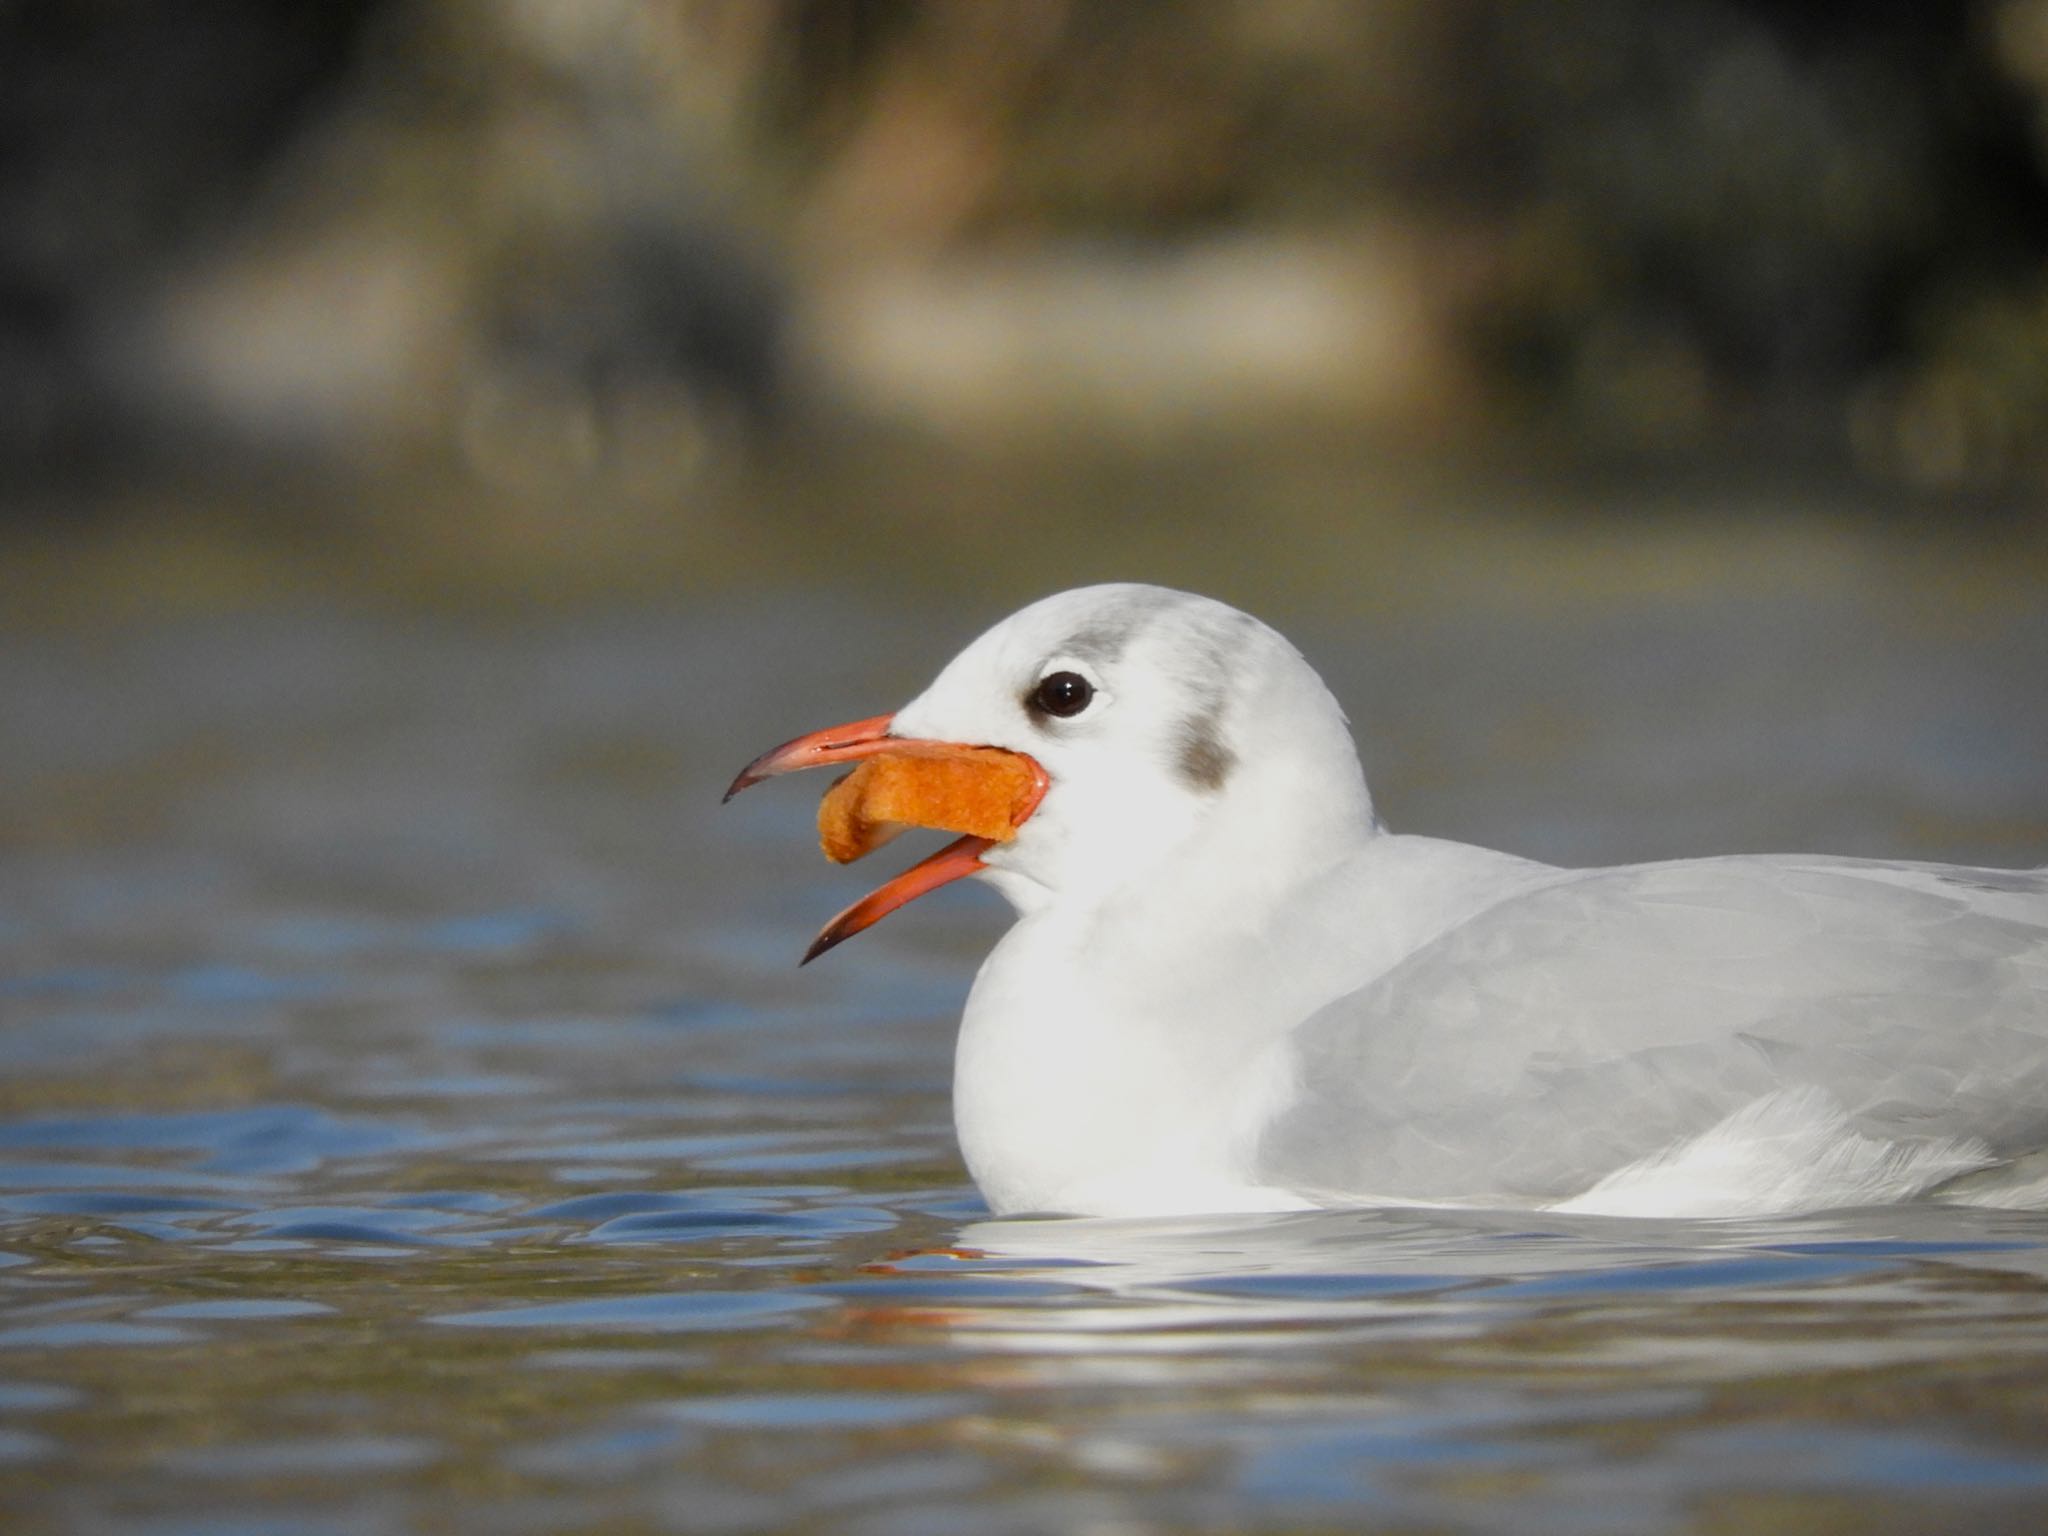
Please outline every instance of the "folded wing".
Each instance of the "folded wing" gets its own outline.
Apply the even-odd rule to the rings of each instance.
[[[1635,1203],[1592,1200],[1588,1208],[1776,1209],[1912,1197],[1975,1170],[2010,1164],[2048,1146],[2048,873],[1800,858],[1726,858],[1588,871],[1510,898],[1435,939],[1371,983],[1325,1007],[1288,1039],[1294,1093],[1259,1141],[1260,1177],[1328,1199],[1568,1201],[1596,1188],[1633,1190]]]

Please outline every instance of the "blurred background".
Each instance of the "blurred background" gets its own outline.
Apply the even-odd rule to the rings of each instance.
[[[1042,590],[1115,574],[1208,587],[1245,604],[1347,607],[1479,590],[1636,588],[1837,561],[1877,540],[1995,585],[2039,585],[2048,523],[2048,0],[1675,0],[1653,8],[1616,0],[329,0],[5,0],[0,5],[0,601],[18,622],[343,595],[408,601],[575,602],[794,585],[943,586],[989,617]]]
[[[1260,1288],[1144,1283],[1105,1310],[1096,1262],[1001,1275],[918,1264],[978,1240],[948,1104],[951,1044],[969,978],[1004,920],[998,897],[963,881],[798,972],[816,927],[914,855],[829,867],[809,826],[822,783],[769,784],[721,808],[734,770],[778,739],[901,704],[969,637],[1031,597],[1097,579],[1202,589],[1280,625],[1347,706],[1387,824],[1570,864],[1785,850],[2048,865],[2048,0],[0,0],[0,1353],[0,1526],[9,1536],[548,1531],[1856,1530],[2041,1529],[2039,1227],[1826,1226],[1768,1259],[1698,1262],[1689,1239],[1307,1227],[1309,1247],[1372,1270],[1333,1289],[1258,1238],[1190,1236],[1203,1265],[1249,1241]]]

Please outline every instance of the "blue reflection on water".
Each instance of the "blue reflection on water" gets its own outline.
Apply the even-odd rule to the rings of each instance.
[[[1638,1266],[1553,1275],[1501,1285],[1490,1292],[1493,1299],[1521,1299],[1530,1297],[1730,1288],[1763,1291],[1786,1285],[1811,1285],[1848,1277],[1875,1273],[1884,1267],[1876,1257],[1862,1261],[1837,1254],[1823,1258],[1768,1254],[1684,1264],[1648,1263]]]
[[[387,1120],[342,1115],[312,1106],[280,1104],[210,1112],[112,1114],[63,1117],[31,1117],[0,1122],[0,1147],[150,1152],[197,1151],[209,1154],[194,1166],[202,1170],[246,1174],[287,1174],[307,1172],[327,1160],[419,1150],[454,1139]]]

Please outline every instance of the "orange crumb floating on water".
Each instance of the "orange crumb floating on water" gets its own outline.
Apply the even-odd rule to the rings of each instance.
[[[1031,762],[1017,754],[992,748],[962,748],[945,756],[887,755],[871,758],[832,786],[821,802],[818,821],[822,848],[832,862],[851,862],[872,851],[905,826],[929,827],[1008,842],[1015,835],[1015,821],[1035,790],[1036,780]]]

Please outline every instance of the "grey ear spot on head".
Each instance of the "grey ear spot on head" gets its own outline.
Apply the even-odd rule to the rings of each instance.
[[[1236,756],[1221,738],[1219,716],[1213,711],[1205,711],[1184,721],[1179,729],[1180,742],[1176,765],[1184,780],[1196,790],[1209,793],[1219,792],[1236,766]]]

